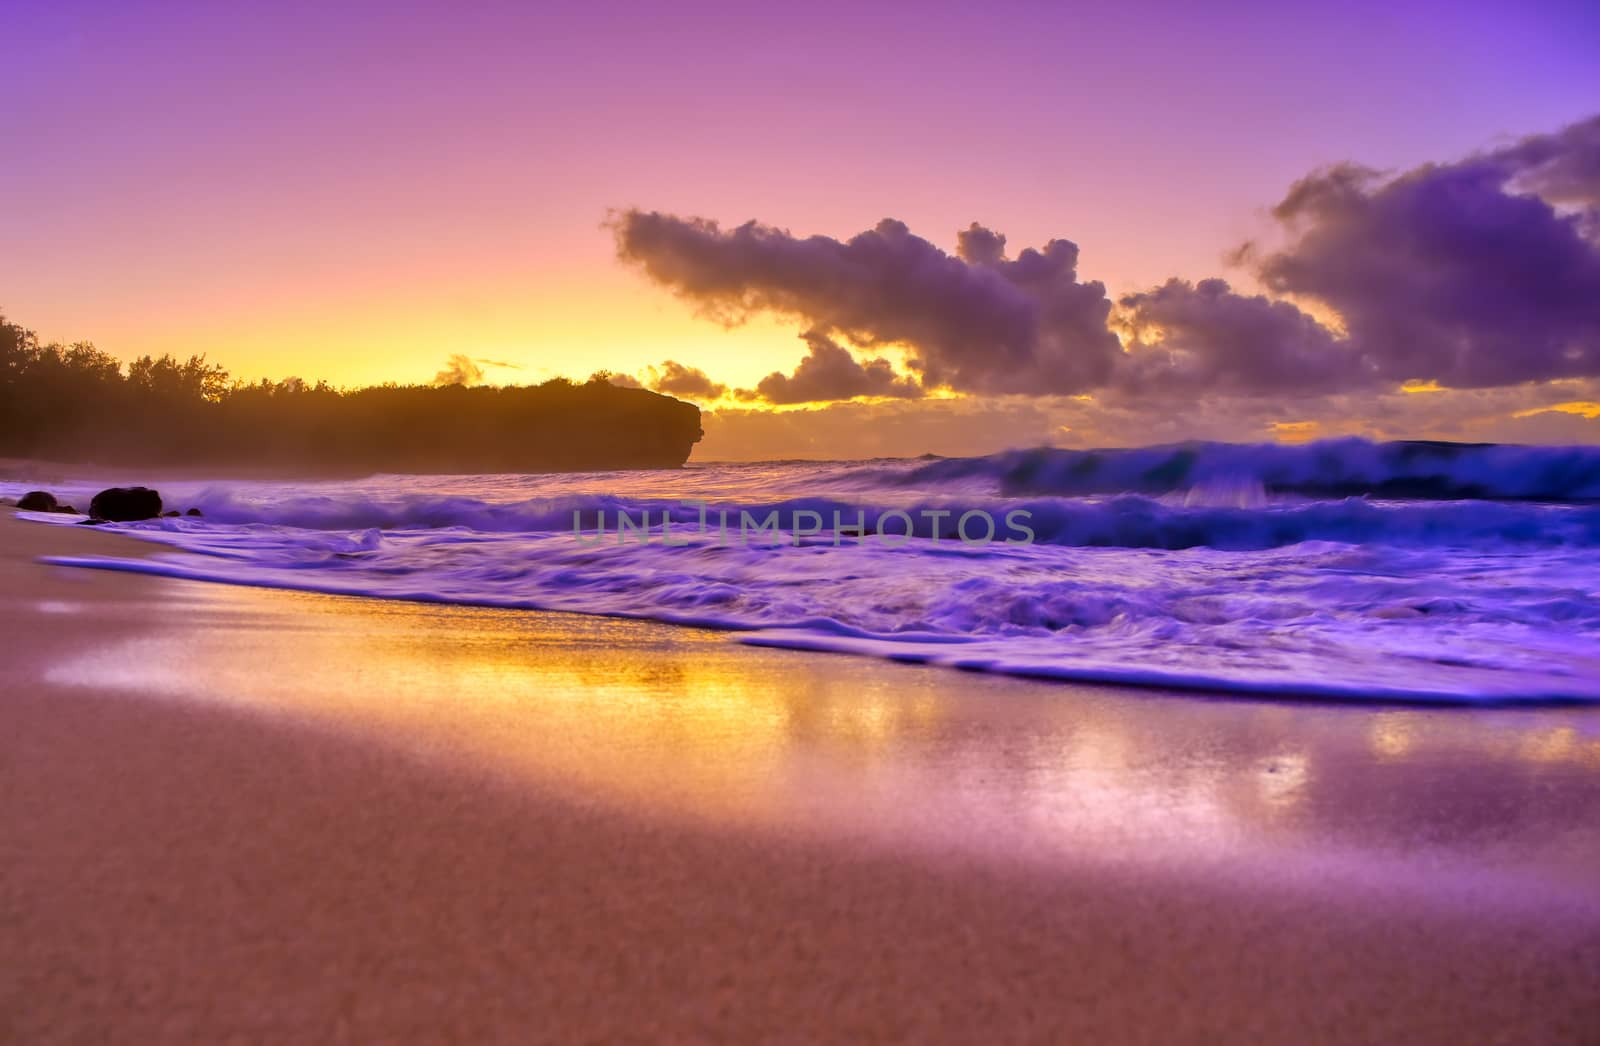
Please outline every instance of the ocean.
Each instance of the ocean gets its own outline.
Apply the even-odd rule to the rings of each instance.
[[[1191,444],[1105,451],[1021,450],[975,458],[691,465],[679,470],[545,475],[378,475],[351,481],[190,480],[157,484],[169,508],[199,508],[204,514],[107,527],[166,546],[150,558],[62,557],[55,562],[200,580],[417,601],[625,616],[720,629],[744,643],[863,655],[984,672],[1296,700],[1498,703],[1600,700],[1600,449],[1346,440],[1294,445]],[[82,507],[100,483],[71,482],[50,489]],[[6,483],[0,493],[14,498],[31,485]]]

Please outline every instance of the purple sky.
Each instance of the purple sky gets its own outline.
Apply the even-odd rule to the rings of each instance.
[[[1010,254],[1060,238],[1077,244],[1075,280],[1101,283],[1119,318],[1130,294],[1146,320],[1204,324],[1195,299],[1152,293],[1170,279],[1226,278],[1240,300],[1268,288],[1340,334],[1352,311],[1370,320],[1362,344],[1328,350],[1302,327],[1301,353],[1359,353],[1390,386],[1411,372],[1392,360],[1393,310],[1327,284],[1355,279],[1323,255],[1300,285],[1223,256],[1242,242],[1286,235],[1269,213],[1295,182],[1321,166],[1350,161],[1397,173],[1561,130],[1600,111],[1600,13],[1593,4],[1249,5],[860,5],[473,5],[362,5],[60,4],[0,4],[0,139],[11,147],[0,173],[0,306],[47,339],[90,339],[115,354],[207,352],[242,376],[297,374],[343,382],[426,381],[455,353],[522,368],[485,368],[488,380],[519,381],[605,368],[649,379],[670,359],[703,370],[730,390],[751,389],[776,372],[789,399],[830,375],[859,390],[903,389],[892,374],[860,379],[848,366],[886,356],[903,376],[919,356],[900,328],[810,330],[839,315],[833,303],[754,309],[736,330],[707,321],[674,283],[620,258],[607,214],[634,209],[848,240],[890,217],[953,257],[957,233],[975,222],[1006,235]],[[867,445],[890,452],[977,449],[976,443],[1133,441],[1156,420],[1165,435],[1271,436],[1330,431],[1470,435],[1491,416],[1504,437],[1589,439],[1597,423],[1580,409],[1514,417],[1545,404],[1593,402],[1583,369],[1559,363],[1589,319],[1577,315],[1549,336],[1544,370],[1417,372],[1471,390],[1410,395],[1346,380],[1318,403],[1264,400],[1258,359],[1185,349],[1223,393],[1249,393],[1248,409],[1202,404],[1175,421],[1145,368],[1117,388],[1061,376],[1059,361],[1083,362],[1075,341],[1039,363],[1052,397],[1026,397],[940,333],[968,377],[922,396],[811,409],[803,420],[726,396],[706,449],[718,457]],[[1582,261],[1538,276],[1584,288]],[[1526,376],[1545,382],[1539,395],[1514,387]],[[1494,314],[1545,302],[1541,291]]]

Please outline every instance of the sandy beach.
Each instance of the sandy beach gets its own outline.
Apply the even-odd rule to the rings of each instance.
[[[727,634],[591,617],[430,606],[204,584],[40,564],[39,556],[159,550],[114,534],[0,519],[0,904],[0,1041],[15,1042],[814,1040],[1205,1042],[1593,1042],[1600,1014],[1600,720],[1590,708],[1431,710],[1229,701],[1043,683],[741,645]]]

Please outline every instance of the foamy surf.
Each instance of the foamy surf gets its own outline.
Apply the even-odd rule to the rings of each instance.
[[[75,557],[57,562],[191,579],[396,599],[625,616],[732,630],[747,642],[1045,678],[1296,699],[1425,702],[1600,701],[1600,506],[1592,503],[1600,458],[1591,448],[1462,447],[1342,441],[1298,448],[1204,445],[1105,452],[1029,451],[963,460],[701,466],[673,472],[551,476],[373,477],[354,483],[200,483],[164,485],[170,503],[202,508],[204,519],[162,519],[116,529],[170,546],[151,558]],[[866,535],[796,534],[788,527],[747,542],[697,528],[704,512],[842,515],[864,522]],[[953,531],[956,516],[1025,511],[1032,540],[971,545]],[[1355,496],[1349,489],[1361,487],[1474,493],[1473,498]],[[912,521],[905,540],[890,544],[873,535],[894,512]],[[615,535],[617,515],[650,520],[649,541]]]

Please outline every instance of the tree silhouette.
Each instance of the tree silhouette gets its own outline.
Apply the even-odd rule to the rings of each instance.
[[[0,455],[96,464],[215,466],[241,465],[317,473],[372,471],[456,472],[545,471],[680,466],[701,435],[699,410],[692,405],[640,389],[616,387],[603,379],[577,384],[561,377],[536,386],[483,387],[386,385],[348,390],[291,377],[278,382],[239,383],[205,357],[141,356],[123,368],[115,358],[87,343],[41,345],[35,333],[0,316]]]

